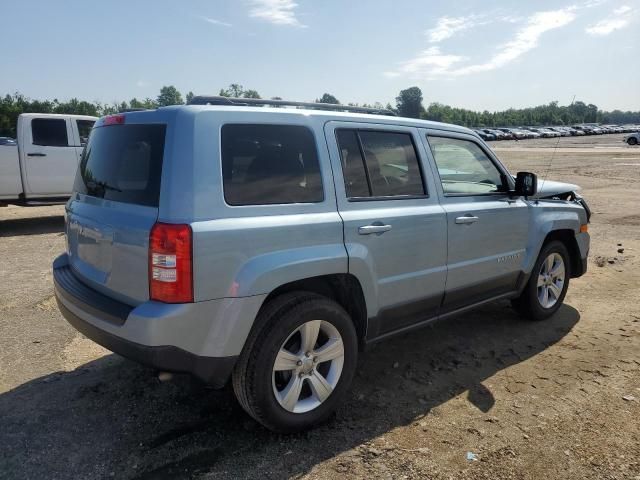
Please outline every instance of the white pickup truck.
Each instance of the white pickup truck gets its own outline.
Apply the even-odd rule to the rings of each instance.
[[[8,204],[25,205],[40,205],[60,203],[64,202],[70,197],[78,164],[85,144],[97,117],[75,115],[24,113],[18,117],[16,144],[0,145],[0,207]]]

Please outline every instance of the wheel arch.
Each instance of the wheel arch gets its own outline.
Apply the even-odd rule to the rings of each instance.
[[[306,278],[286,283],[274,289],[264,300],[262,308],[275,298],[289,292],[298,291],[312,292],[328,298],[336,302],[350,315],[355,327],[360,347],[363,347],[366,334],[368,318],[364,294],[360,282],[354,275],[347,273],[330,274]]]
[[[571,278],[575,278],[577,272],[581,271],[581,261],[580,250],[575,236],[575,232],[571,229],[560,229],[549,232],[546,236],[540,250],[549,243],[553,241],[559,241],[565,245],[569,253],[570,261]]]

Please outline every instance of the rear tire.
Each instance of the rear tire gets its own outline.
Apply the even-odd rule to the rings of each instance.
[[[631,145],[635,145],[639,142],[638,141],[635,137],[630,137],[627,141],[628,144]]]
[[[516,299],[512,300],[512,305],[520,315],[529,320],[536,321],[548,319],[562,306],[569,284],[571,274],[569,253],[565,245],[559,241],[552,241],[544,245],[535,264],[530,277],[521,295]]]
[[[245,411],[257,421],[274,432],[291,433],[305,430],[325,421],[337,408],[350,386],[356,368],[358,348],[357,336],[352,320],[342,307],[328,298],[310,292],[291,292],[275,298],[262,308],[232,374],[233,389],[239,402]]]

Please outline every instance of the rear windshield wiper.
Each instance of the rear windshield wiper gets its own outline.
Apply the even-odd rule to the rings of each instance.
[[[104,190],[109,190],[118,192],[122,192],[122,190],[116,187],[114,187],[110,185],[105,182],[97,181],[99,182],[93,181],[89,181],[85,183],[88,190],[94,191],[99,188],[101,188]]]

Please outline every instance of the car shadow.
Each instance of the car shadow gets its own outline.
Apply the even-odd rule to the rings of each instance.
[[[64,232],[64,216],[60,215],[51,216],[28,217],[12,219],[0,220],[0,237],[7,237],[56,233]]]
[[[279,478],[304,475],[319,463],[355,447],[397,427],[412,424],[434,408],[463,393],[481,416],[492,410],[496,401],[492,393],[482,382],[501,370],[532,357],[564,338],[579,320],[579,313],[570,306],[564,306],[547,322],[526,322],[518,319],[506,302],[500,302],[379,344],[360,355],[358,371],[350,394],[335,416],[324,425],[303,434],[279,435],[265,430],[246,415],[237,404],[229,388],[219,391],[207,389],[187,377],[177,377],[174,381],[161,383],[146,369],[114,355],[108,355],[69,372],[58,372],[28,382],[0,395],[0,460],[5,478],[90,478],[167,479],[203,477],[228,478]]]

